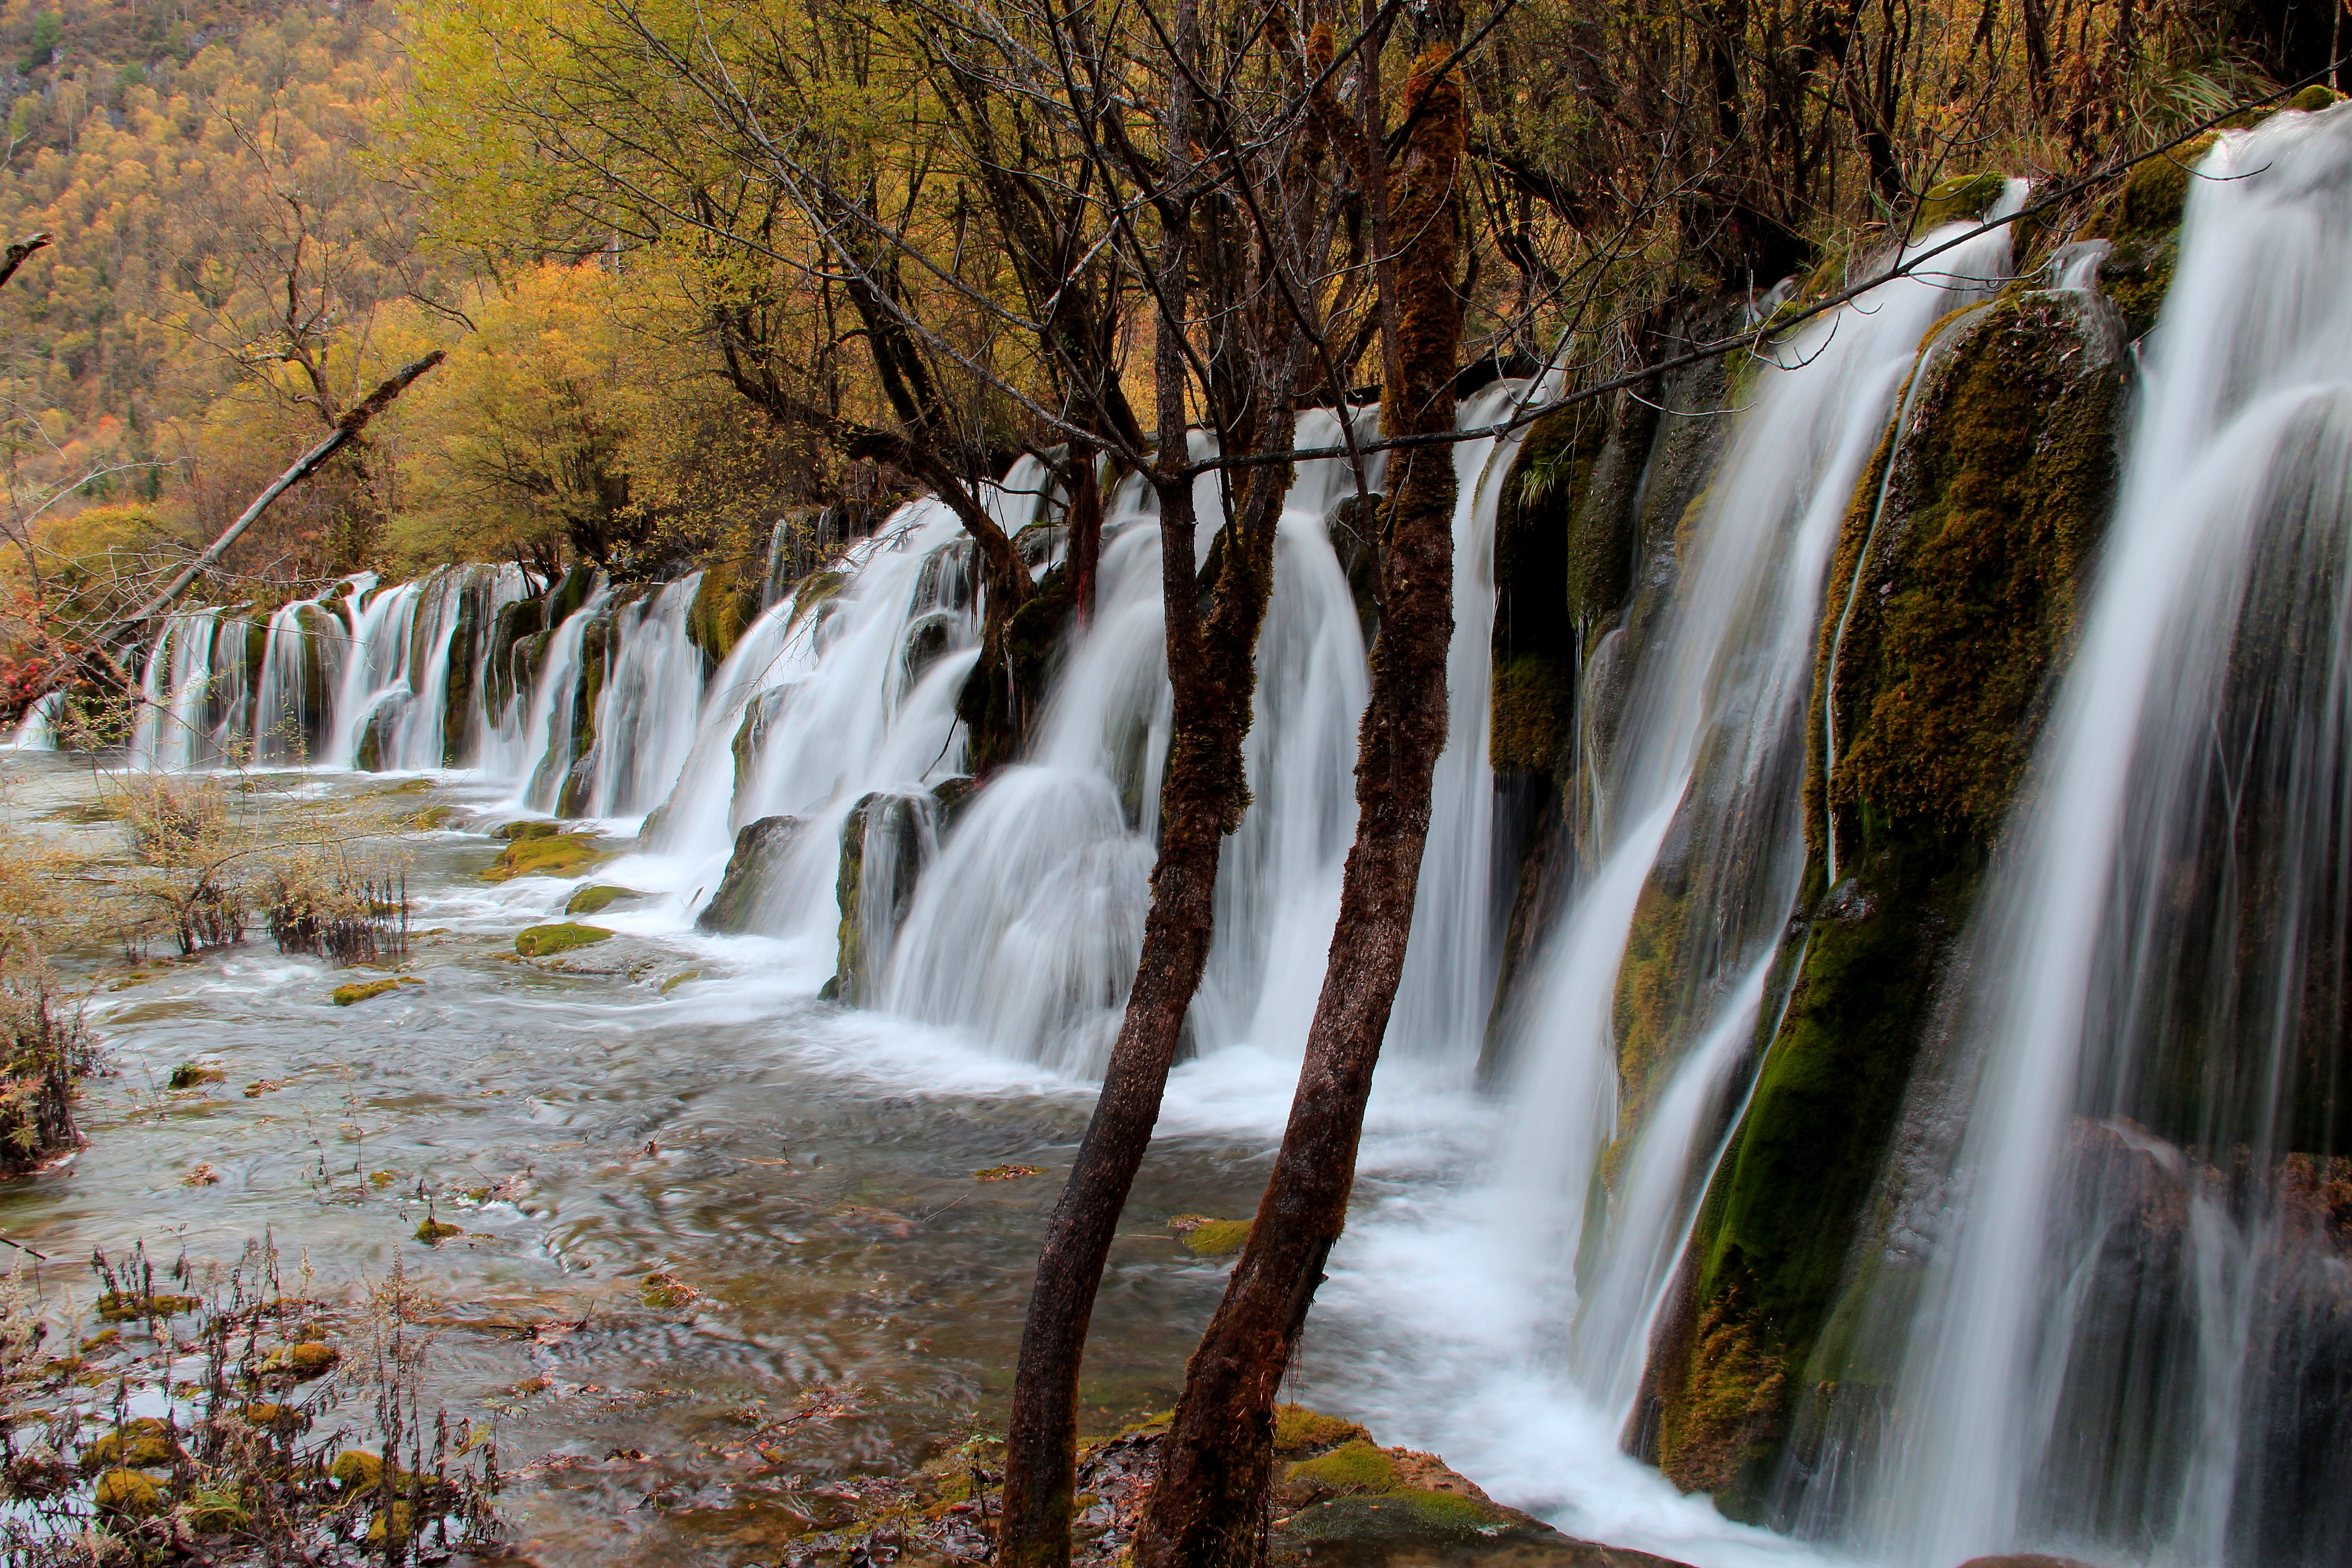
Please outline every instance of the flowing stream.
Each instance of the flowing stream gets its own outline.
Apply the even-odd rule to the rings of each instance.
[[[2177,278],[2149,344],[2120,501],[2030,781],[1965,940],[1958,1023],[1921,1069],[1861,1255],[1843,1363],[1805,1369],[1832,1462],[1783,1481],[1779,1532],[1732,1521],[1623,1453],[1655,1321],[1789,994],[1783,942],[1806,870],[1803,777],[1832,552],[1936,321],[2010,282],[2010,236],[1997,227],[1790,335],[1732,379],[1725,455],[1585,672],[1577,752],[1594,761],[1538,937],[1497,1008],[1509,876],[1488,752],[1496,521],[1517,440],[1460,446],[1449,721],[1411,948],[1368,1128],[1357,1214],[1318,1302],[1294,1394],[1352,1414],[1575,1533],[1717,1568],[1847,1562],[1948,1568],[1977,1552],[2032,1547],[2116,1564],[2333,1564],[2352,1549],[2347,1284],[2324,1247],[2352,1103],[2326,1075],[2352,1003],[2352,109],[2226,136],[2194,184]],[[1135,476],[1108,489],[1095,605],[1059,637],[1018,758],[973,787],[957,700],[979,658],[982,607],[971,542],[944,504],[918,500],[815,574],[770,587],[723,660],[703,651],[704,579],[644,584],[469,565],[394,584],[365,574],[268,614],[207,606],[170,616],[146,660],[131,770],[248,769],[274,798],[379,813],[455,806],[413,843],[419,985],[344,1011],[321,964],[247,949],[147,965],[92,1006],[125,1071],[92,1087],[91,1146],[62,1180],[9,1194],[7,1226],[79,1251],[163,1234],[220,1257],[268,1226],[343,1288],[401,1259],[449,1303],[436,1394],[499,1416],[533,1479],[519,1501],[541,1562],[751,1561],[835,1506],[841,1477],[920,1458],[1001,1405],[1037,1224],[1085,1118],[1140,944],[1170,725],[1154,497]],[[1283,510],[1246,764],[1254,805],[1224,850],[1215,943],[1158,1137],[1097,1310],[1089,1426],[1164,1406],[1223,1276],[1158,1233],[1171,1215],[1248,1213],[1285,1115],[1349,847],[1370,616],[1343,460],[1303,463]],[[514,932],[562,916],[580,880],[483,880],[499,826],[552,816],[594,838],[612,939],[537,965],[514,959]],[[45,701],[10,747],[15,819],[79,844],[102,834],[107,780],[49,749],[65,710]],[[1024,458],[983,500],[1042,582],[1066,550],[1051,469]],[[756,1459],[734,1437],[816,1388],[849,1407]],[[1491,425],[1529,394],[1510,381],[1464,400],[1465,426]],[[659,1268],[701,1293],[685,1310],[652,1310],[635,1282]],[[219,1063],[228,1088],[170,1092],[163,1079],[185,1059]],[[1300,443],[1330,446],[1361,409],[1302,414]],[[435,1250],[405,1238],[444,1207],[468,1234]],[[2091,287],[2097,251],[2063,257],[2062,287]],[[974,1170],[1025,1162],[1047,1176],[975,1184]]]

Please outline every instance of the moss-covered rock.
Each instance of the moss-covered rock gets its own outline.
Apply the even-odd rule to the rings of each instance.
[[[1066,563],[1051,570],[1006,624],[1001,651],[983,650],[958,696],[957,712],[965,726],[969,763],[974,774],[982,777],[1017,758],[1024,737],[1043,696],[1062,637],[1076,611],[1076,584]]]
[[[501,719],[519,693],[529,689],[529,677],[518,670],[518,647],[545,630],[546,605],[541,598],[528,597],[508,602],[497,608],[490,626],[483,668],[483,704],[487,715],[494,723]]]
[[[697,928],[705,931],[739,934],[750,931],[757,917],[759,900],[773,872],[779,868],[796,844],[805,825],[801,818],[786,816],[774,816],[755,820],[740,829],[721,884],[697,917]]]
[[[1922,194],[1912,226],[1914,233],[1922,233],[1942,225],[1961,220],[1981,221],[2000,200],[2007,188],[2007,176],[1997,170],[1948,177]]]
[[[1245,1219],[1223,1220],[1197,1215],[1173,1215],[1168,1226],[1186,1250],[1195,1257],[1220,1258],[1237,1255],[1246,1244],[1255,1222]]]
[[[564,913],[568,915],[594,914],[616,904],[626,904],[643,901],[646,895],[634,889],[614,885],[598,885],[582,889],[572,895],[564,907]]]
[[[1841,1297],[1856,1288],[1854,1244],[1887,1154],[1914,1062],[1941,1026],[1944,981],[2000,825],[2015,795],[2071,633],[2084,576],[2111,506],[2125,384],[2120,331],[2099,300],[2076,292],[2019,292],[1948,322],[1934,335],[1899,427],[1882,444],[1844,521],[1821,631],[1807,797],[1813,862],[1784,962],[1795,965],[1792,987],[1727,1157],[1717,1173],[1656,1337],[1636,1425],[1643,1448],[1681,1487],[1710,1492],[1734,1516],[1759,1517],[1772,1472],[1793,1440],[1802,1465],[1814,1408],[1837,1392],[1863,1399],[1884,1375],[1835,1331]]]
[[[355,982],[335,988],[330,996],[334,1005],[346,1007],[393,993],[404,985],[422,985],[424,981],[413,976],[399,975],[369,982]]]
[[[261,1374],[301,1381],[309,1381],[324,1375],[340,1363],[340,1352],[334,1347],[320,1341],[306,1340],[275,1349],[264,1357],[258,1368]]]
[[[200,1299],[193,1296],[155,1293],[131,1293],[110,1291],[99,1296],[96,1310],[101,1321],[111,1322],[176,1316],[195,1311],[202,1304]],[[84,1344],[85,1350],[100,1342],[94,1340]]]
[[[2143,336],[2154,324],[2178,261],[2179,227],[2195,165],[2212,147],[2217,136],[2209,132],[2135,167],[2113,198],[2086,226],[2089,232],[2109,239],[2112,247],[2098,269],[2101,289],[2121,312],[2132,337]]]
[[[169,1088],[175,1090],[190,1089],[207,1084],[226,1081],[226,1075],[218,1069],[200,1062],[192,1061],[181,1065],[173,1069],[167,1081]]]
[[[85,1473],[103,1469],[164,1468],[173,1465],[182,1452],[171,1426],[158,1417],[137,1417],[127,1422],[118,1430],[105,1433],[83,1449],[79,1463]]]
[[[861,797],[844,821],[836,880],[836,895],[839,910],[836,970],[823,994],[854,1007],[870,1002],[889,945],[909,910],[925,859],[923,811],[928,803],[919,797],[877,793]]]
[[[761,605],[761,575],[757,563],[738,556],[715,562],[704,570],[688,613],[686,629],[690,639],[714,668],[726,660],[745,630],[759,615]]]
[[[520,837],[513,840],[480,875],[485,881],[499,882],[530,874],[566,879],[581,876],[613,858],[617,852],[598,848],[590,834],[554,832]]]
[[[572,921],[530,926],[519,932],[515,940],[516,952],[525,958],[549,957],[606,940],[615,934],[609,930]]]
[[[440,1242],[463,1235],[462,1228],[429,1216],[420,1223],[414,1233],[415,1239],[427,1245],[437,1246]]]
[[[613,645],[614,617],[602,613],[590,620],[583,631],[571,711],[570,754],[572,762],[559,794],[558,811],[565,816],[579,816],[588,810],[598,761],[600,700],[607,678]]]
[[[353,765],[358,771],[373,773],[384,771],[393,728],[397,719],[399,703],[390,700],[380,703],[370,711],[362,726],[354,754]]]

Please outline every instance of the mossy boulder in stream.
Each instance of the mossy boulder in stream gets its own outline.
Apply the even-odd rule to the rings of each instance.
[[[1005,626],[1003,648],[992,658],[985,648],[959,693],[956,716],[965,723],[970,766],[981,777],[1016,759],[1028,725],[1045,694],[1055,655],[1076,609],[1076,583],[1066,563],[1051,569]]]
[[[598,885],[582,889],[568,900],[563,910],[566,915],[594,914],[616,904],[630,904],[643,901],[645,895],[634,889],[614,885]]]
[[[928,816],[932,805],[929,797],[876,793],[861,797],[844,821],[835,893],[841,917],[838,928],[836,972],[824,986],[824,996],[853,1006],[867,1005],[873,998],[890,946],[911,905],[916,886],[928,858]]]
[[[1861,483],[1843,526],[1824,608],[1810,732],[1807,817],[1812,860],[1783,958],[1795,973],[1745,1115],[1712,1184],[1655,1336],[1633,1426],[1637,1448],[1685,1489],[1708,1491],[1735,1518],[1771,1518],[1771,1480],[1784,1458],[1802,1468],[1825,1401],[1869,1397],[1889,1370],[1871,1365],[1836,1330],[1842,1296],[1867,1286],[1863,1225],[1882,1178],[1915,1061],[1946,1023],[1946,978],[2000,824],[2016,795],[2075,615],[2084,574],[2112,503],[2126,378],[2121,328],[2096,297],[2073,292],[2018,292],[1938,325],[1899,417]]]
[[[534,925],[519,932],[515,940],[516,952],[526,958],[549,957],[606,940],[615,934],[609,930],[572,921]]]
[[[740,829],[719,887],[697,917],[697,929],[710,932],[739,933],[749,931],[757,917],[760,900],[772,874],[782,867],[806,826],[801,818],[788,816],[773,816],[758,819]]]
[[[599,705],[607,677],[613,641],[614,618],[607,613],[592,617],[584,628],[571,711],[570,754],[572,760],[559,795],[558,810],[566,816],[577,816],[587,813],[599,761]]]
[[[590,833],[531,832],[510,841],[489,868],[480,873],[485,881],[499,882],[527,875],[538,875],[562,879],[576,878],[614,858],[614,851],[597,848]]]

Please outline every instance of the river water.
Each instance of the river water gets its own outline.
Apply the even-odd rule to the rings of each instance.
[[[518,960],[513,933],[555,915],[579,883],[536,877],[485,883],[506,788],[461,773],[401,776],[255,774],[309,810],[461,808],[451,826],[406,840],[414,986],[341,1008],[331,991],[371,973],[277,953],[265,936],[187,959],[82,955],[110,1071],[87,1082],[79,1117],[89,1144],[61,1168],[0,1188],[0,1231],[48,1256],[28,1277],[51,1316],[89,1327],[91,1248],[226,1263],[265,1235],[313,1292],[352,1310],[398,1267],[425,1299],[425,1407],[495,1422],[520,1549],[543,1564],[775,1562],[793,1535],[845,1516],[847,1479],[896,1473],[1001,1420],[1038,1232],[1091,1104],[1091,1087],[919,1023],[817,1003],[782,941],[684,933],[661,908],[597,916],[623,935],[551,961]],[[1296,1068],[1241,1046],[1180,1067],[1098,1303],[1084,1390],[1087,1428],[1105,1431],[1173,1403],[1183,1361],[1222,1289],[1224,1264],[1185,1253],[1164,1224],[1176,1214],[1244,1215],[1255,1205]],[[1403,1380],[1384,1398],[1373,1368],[1437,1367],[1476,1342],[1476,1315],[1432,1329],[1413,1305],[1440,1259],[1397,1257],[1492,1132],[1491,1110],[1451,1081],[1403,1060],[1385,1067],[1367,1135],[1358,1226],[1339,1261],[1292,1395],[1361,1414],[1387,1441],[1434,1441]],[[1486,1479],[1577,1529],[1715,1563],[1811,1560],[1775,1538],[1729,1524],[1614,1451],[1614,1434],[1566,1387],[1498,1407]],[[122,843],[102,804],[117,781],[58,752],[0,753],[9,825],[89,856]],[[644,1279],[658,1269],[698,1294],[683,1306],[648,1306]],[[591,879],[625,884],[659,863],[625,855]],[[173,1091],[172,1070],[195,1061],[224,1079]],[[427,1214],[465,1232],[436,1246],[415,1239]],[[1039,1176],[977,1181],[979,1170],[1034,1165]]]

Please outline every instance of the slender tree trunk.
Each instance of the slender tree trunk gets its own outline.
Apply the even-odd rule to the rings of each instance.
[[[1383,571],[1383,610],[1357,769],[1358,833],[1345,868],[1341,906],[1297,1095],[1274,1173],[1222,1304],[1193,1359],[1134,1551],[1135,1568],[1211,1568],[1257,1563],[1265,1554],[1275,1400],[1327,1257],[1344,1225],[1366,1099],[1403,962],[1428,826],[1433,771],[1447,734],[1446,659],[1452,634],[1452,525],[1456,487],[1450,447],[1433,446],[1397,452]],[[1383,421],[1392,434],[1442,433],[1454,425],[1452,386],[1463,325],[1455,274],[1457,183],[1465,129],[1459,87],[1433,74],[1448,54],[1443,41],[1423,50],[1402,99],[1417,123],[1407,147],[1394,227],[1399,237],[1397,359],[1401,374]]]
[[[1189,160],[1194,114],[1188,72],[1171,69],[1166,119],[1170,195],[1162,200],[1155,357],[1159,448],[1152,480],[1160,505],[1164,607],[1178,743],[1161,793],[1162,832],[1138,972],[1097,1106],[1043,1239],[1017,1361],[999,1525],[997,1568],[1066,1568],[1070,1559],[1079,1374],[1094,1303],[1111,1239],[1156,1121],[1184,1014],[1204,965],[1213,922],[1213,883],[1222,847],[1223,815],[1184,758],[1199,745],[1195,672],[1200,670],[1193,490],[1181,470],[1186,459],[1184,321],[1190,263]],[[1172,42],[1186,57],[1198,49],[1198,0],[1179,0]]]
[[[1081,626],[1092,621],[1103,520],[1103,496],[1097,470],[1098,456],[1091,452],[1074,453],[1068,552],[1076,614]]]

